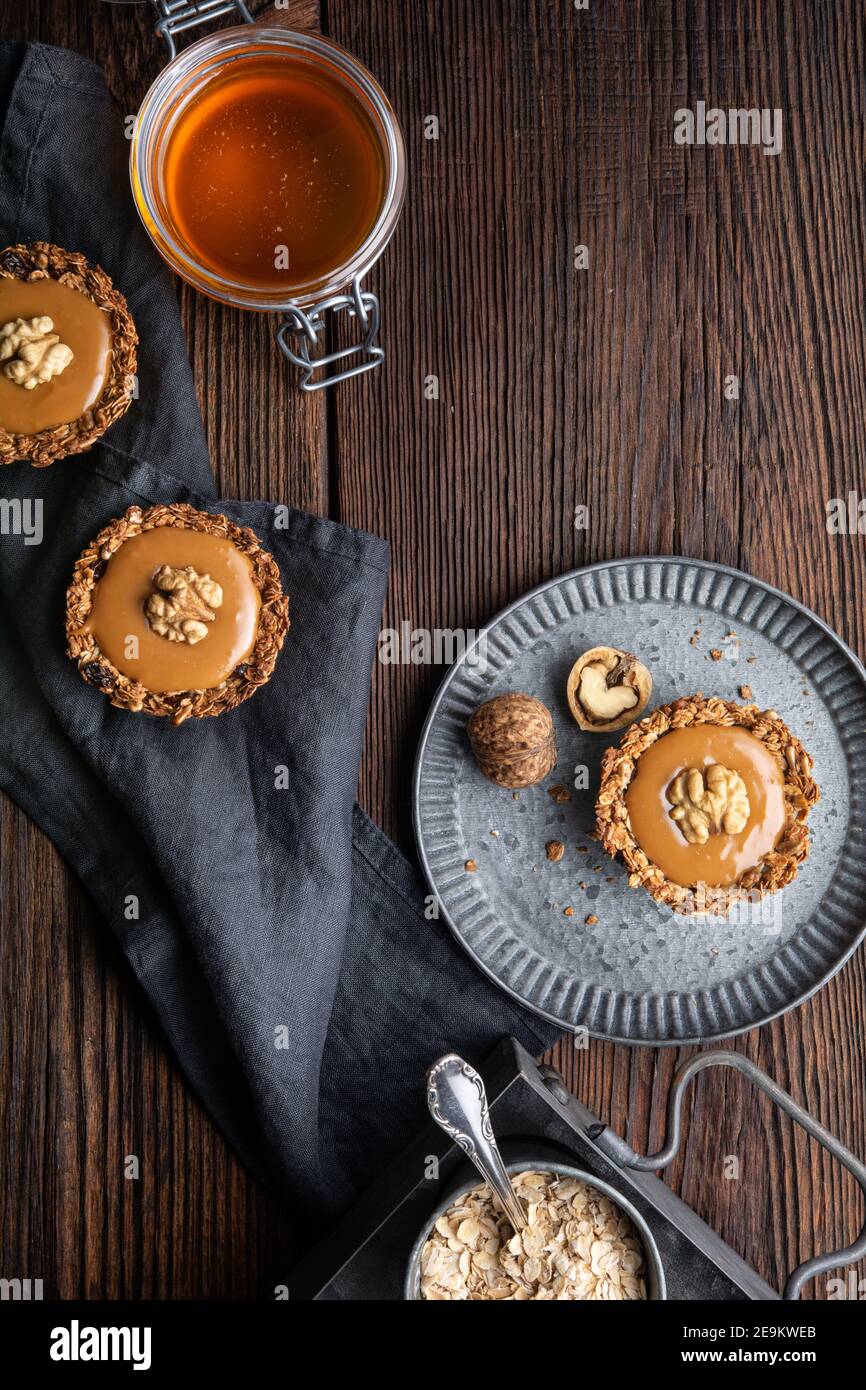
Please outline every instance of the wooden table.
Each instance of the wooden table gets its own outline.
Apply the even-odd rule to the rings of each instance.
[[[866,20],[860,3],[744,0],[592,0],[586,12],[563,0],[326,0],[322,26],[369,65],[391,95],[406,134],[410,188],[397,237],[369,279],[383,300],[386,369],[313,399],[299,395],[262,319],[227,310],[178,285],[218,485],[227,496],[274,498],[385,535],[394,554],[385,625],[476,629],[504,604],[549,577],[604,557],[674,552],[732,564],[784,588],[815,610],[864,654],[864,538],[826,533],[825,500],[866,490],[866,317],[862,262],[866,241]],[[48,841],[7,801],[2,814],[2,1276],[44,1277],[46,1297],[265,1297],[286,1276],[292,1219],[246,1175],[187,1088],[109,935]],[[852,1182],[733,1075],[709,1074],[698,1083],[686,1147],[667,1179],[773,1285],[804,1256],[849,1242],[863,1217]],[[810,1003],[735,1042],[857,1152],[866,1153],[866,955],[862,952]],[[0,0],[0,34],[72,46],[103,64],[122,112],[133,112],[162,60],[147,7],[62,0]],[[376,665],[359,797],[382,826],[410,848],[409,776],[420,727],[441,669]],[[643,1146],[660,1142],[667,1085],[684,1052],[561,1043],[550,1057],[584,1101]],[[674,144],[673,111],[697,103],[782,109],[783,151]],[[319,22],[314,3],[300,0],[287,15],[296,27]],[[123,1157],[140,1156],[141,1179],[124,1180]],[[725,1155],[739,1157],[740,1180],[724,1179]],[[589,530],[574,529],[576,506],[589,506]],[[439,118],[438,140],[424,138],[427,116]],[[739,400],[725,397],[729,376],[738,377]]]

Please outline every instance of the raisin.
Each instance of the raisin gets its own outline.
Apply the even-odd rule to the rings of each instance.
[[[84,667],[82,673],[85,678],[102,689],[109,688],[113,683],[111,674],[103,667],[99,663],[93,662]]]
[[[5,252],[0,261],[0,267],[14,275],[21,277],[28,274],[28,267],[22,259],[15,251],[10,249]]]
[[[107,560],[101,559],[94,565],[92,573],[93,582],[98,582],[104,574],[107,567]]]

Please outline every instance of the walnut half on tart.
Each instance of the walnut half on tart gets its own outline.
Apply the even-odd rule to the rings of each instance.
[[[621,855],[629,871],[629,886],[645,888],[653,898],[682,914],[725,913],[738,901],[778,891],[792,881],[809,851],[808,813],[821,794],[811,775],[812,759],[775,711],[694,695],[661,707],[627,730],[619,745],[605,752],[596,806],[597,834],[604,849],[612,858]]]
[[[7,247],[0,252],[0,465],[28,459],[35,467],[44,467],[65,456],[88,450],[130,406],[135,381],[137,334],[125,300],[102,269],[90,266],[84,256],[45,242]]]
[[[67,651],[85,681],[103,692],[117,708],[169,717],[176,726],[187,719],[219,715],[238,706],[269,680],[289,626],[288,601],[282,590],[277,563],[250,529],[237,526],[222,515],[200,512],[185,504],[168,504],[144,510],[134,506],[97,536],[77,561],[66,599]]]

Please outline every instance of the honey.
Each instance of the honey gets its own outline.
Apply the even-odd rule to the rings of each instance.
[[[203,532],[171,527],[152,528],[126,540],[110,561],[94,592],[93,605],[87,624],[103,654],[123,673],[156,694],[218,687],[250,653],[256,641],[261,599],[253,578],[251,562],[228,539]],[[190,566],[222,587],[222,600],[205,639],[194,645],[170,641],[153,630],[145,615],[145,606],[154,591],[154,574],[164,565],[179,568]]]
[[[292,53],[262,51],[240,57],[208,78],[176,115],[166,146],[163,183],[166,221],[174,237],[196,263],[225,280],[250,289],[285,291],[287,297],[300,287],[325,280],[349,261],[375,226],[384,202],[386,178],[382,141],[368,112],[346,82],[337,79],[324,64],[313,65]]]
[[[634,837],[649,859],[661,869],[670,881],[686,888],[703,884],[713,887],[731,886],[775,847],[785,823],[784,775],[775,758],[760,740],[743,728],[697,724],[666,734],[642,753],[625,799]],[[748,796],[749,816],[740,833],[714,832],[703,845],[689,842],[671,815],[672,804],[667,792],[676,775],[689,768],[705,769],[715,763],[740,774]]]

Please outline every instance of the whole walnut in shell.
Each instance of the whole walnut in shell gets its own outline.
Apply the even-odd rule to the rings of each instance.
[[[549,774],[555,765],[557,756],[555,731],[551,714],[543,703],[531,695],[517,692],[500,695],[488,700],[476,709],[469,720],[468,735],[473,752],[484,775],[498,785],[511,789],[525,788],[536,784]]]

